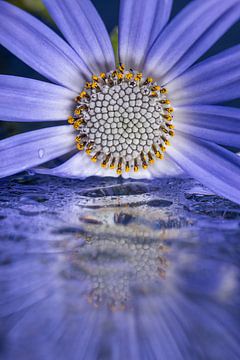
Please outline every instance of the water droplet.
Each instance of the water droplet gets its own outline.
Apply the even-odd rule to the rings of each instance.
[[[43,158],[45,153],[44,149],[39,149],[38,151],[38,155],[41,160]]]
[[[34,170],[30,169],[28,170],[27,171],[28,175],[30,176],[34,176],[36,174]]]
[[[38,215],[47,211],[47,207],[45,205],[41,204],[37,204],[31,203],[33,204],[21,204],[18,208],[19,211],[21,215],[32,216]]]

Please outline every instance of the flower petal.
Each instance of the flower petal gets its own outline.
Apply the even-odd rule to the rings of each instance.
[[[235,154],[217,145],[176,131],[176,136],[173,141],[172,146],[169,147],[168,153],[175,162],[191,176],[199,181],[217,194],[225,197],[235,202],[240,204],[240,158]]]
[[[50,80],[76,91],[80,90],[84,83],[83,76],[91,76],[85,65],[78,56],[69,46],[69,45],[44,24],[24,11],[3,1],[0,1],[0,43],[31,67]]]
[[[116,171],[108,169],[102,169],[98,164],[91,162],[89,157],[83,152],[78,153],[68,160],[61,165],[51,169],[44,168],[40,168],[34,169],[36,173],[45,174],[63,177],[76,178],[84,179],[91,176],[110,177],[118,177]],[[123,173],[123,178],[128,179],[148,179],[164,177],[169,177],[184,176],[184,171],[180,168],[168,157],[165,161],[160,161],[152,166],[147,170],[140,169],[136,174],[132,169],[129,173]]]
[[[24,133],[0,141],[0,177],[4,177],[23,171],[51,160],[71,151],[75,148],[75,143],[73,131],[71,126],[67,125],[65,126],[51,127]]]
[[[169,82],[178,76],[186,70],[212,46],[240,17],[240,5],[239,0],[229,0],[224,2],[220,0],[209,0],[207,1],[197,0],[192,2],[181,11],[166,28],[158,38],[149,52],[146,59],[145,71],[152,74],[158,80],[165,84]]]
[[[121,62],[125,64],[129,68],[141,70],[147,51],[168,21],[170,16],[172,5],[172,0],[121,0],[120,7],[119,30],[119,55]]]
[[[191,106],[188,106],[176,108],[174,113],[177,129],[185,133],[196,136],[203,139],[217,143],[222,145],[240,148],[240,109],[220,106],[200,105],[195,105]]]
[[[173,177],[184,177],[187,175],[186,174],[183,169],[182,169],[166,154],[163,160],[157,160],[153,166],[149,167],[150,172],[154,178]]]
[[[119,175],[114,170],[106,169],[102,169],[98,164],[91,162],[89,156],[82,152],[75,155],[67,161],[61,165],[51,169],[44,168],[40,168],[34,169],[35,173],[44,174],[63,177],[84,179],[91,176],[108,177],[118,177]],[[140,171],[135,174],[132,170],[131,173],[123,174],[123,178],[127,178],[142,179],[151,178],[151,174],[147,171]]]
[[[114,54],[110,39],[104,24],[101,19],[95,8],[89,0],[43,0],[49,12],[63,34],[68,41],[83,60],[93,72],[100,73],[98,72],[113,70],[115,67],[115,63]]]
[[[32,79],[10,76],[0,75],[0,119],[10,121],[46,121],[65,120],[71,114],[74,103],[75,93],[61,86],[56,85]]]
[[[175,106],[180,105],[217,103],[235,99],[240,97],[240,44],[227,50],[215,56],[213,56],[197,65],[175,80],[168,84],[168,88],[171,93],[171,99]]]
[[[105,170],[100,167],[99,164],[93,163],[87,155],[83,152],[78,152],[78,153],[62,164],[61,165],[51,169],[44,168],[40,168],[34,169],[36,173],[52,175],[54,176],[74,178],[84,179],[91,176],[111,176],[115,177],[119,176],[114,171],[110,170]]]

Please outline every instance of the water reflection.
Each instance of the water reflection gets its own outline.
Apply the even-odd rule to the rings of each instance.
[[[0,307],[1,327],[0,354],[4,360],[17,359],[31,360],[54,359],[151,359],[169,360],[187,359],[240,359],[239,332],[239,248],[240,228],[239,220],[240,208],[201,189],[194,181],[174,180],[164,180],[157,182],[119,182],[115,180],[103,180],[100,184],[93,179],[87,182],[56,179],[27,176],[2,180],[0,184],[3,191],[0,196],[0,249],[0,286],[1,294]]]

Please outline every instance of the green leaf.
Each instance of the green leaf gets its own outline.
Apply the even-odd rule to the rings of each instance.
[[[49,21],[50,20],[52,21],[44,5],[41,0],[10,0],[9,2],[31,13],[40,17],[44,20],[45,19]]]
[[[119,63],[118,50],[118,27],[115,27],[111,33],[111,35],[110,35],[113,48],[115,56],[116,61],[117,65]]]

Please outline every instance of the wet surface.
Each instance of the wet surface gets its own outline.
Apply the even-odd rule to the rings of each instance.
[[[92,359],[112,359],[209,360],[240,359],[239,276],[240,250],[240,207],[209,192],[194,181],[170,179],[152,182],[132,182],[113,179],[80,181],[27,175],[0,180],[0,358],[5,360]]]

